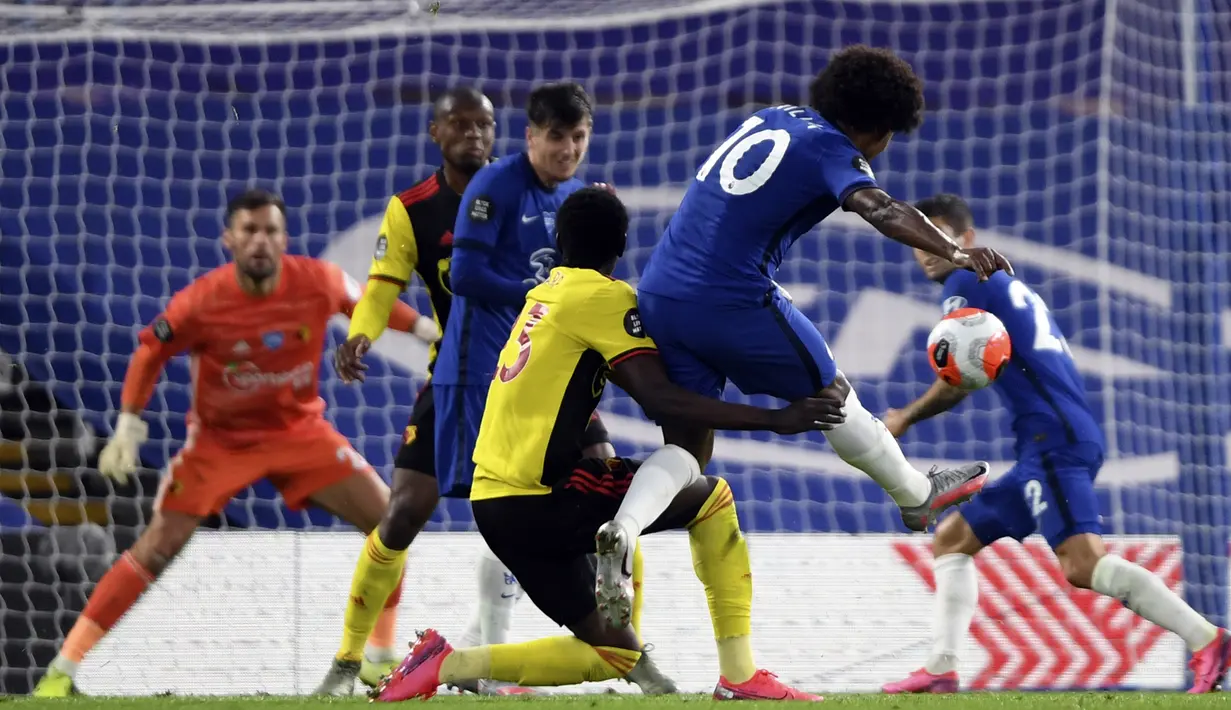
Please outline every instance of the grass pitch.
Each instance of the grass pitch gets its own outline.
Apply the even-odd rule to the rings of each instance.
[[[823,706],[842,710],[1183,710],[1231,709],[1231,695],[1220,693],[1199,696],[1171,693],[1090,692],[1086,693],[967,693],[951,695],[890,696],[882,695],[828,695]],[[325,699],[309,697],[245,696],[241,697],[157,697],[75,698],[63,700],[37,700],[26,697],[0,697],[0,710],[28,710],[47,708],[71,710],[305,710],[376,707],[361,697],[342,699]],[[527,710],[700,710],[717,705],[708,695],[688,695],[652,698],[634,695],[574,695],[570,696],[509,698],[441,696],[428,701],[437,710],[501,710],[506,707]],[[772,702],[740,702],[733,704],[732,710],[782,710],[803,705]],[[387,707],[420,708],[419,700]]]

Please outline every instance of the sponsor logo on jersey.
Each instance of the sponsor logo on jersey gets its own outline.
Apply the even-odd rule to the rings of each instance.
[[[311,362],[304,362],[287,371],[277,372],[263,372],[254,363],[246,361],[229,365],[223,372],[222,379],[225,386],[236,392],[250,393],[266,389],[272,389],[290,385],[292,389],[299,389],[313,385],[315,373]]]
[[[386,235],[382,234],[377,238],[374,255],[375,261],[383,260],[387,254],[388,242]]]
[[[942,313],[946,315],[967,306],[967,300],[961,296],[953,296],[946,299],[945,300],[942,305]]]

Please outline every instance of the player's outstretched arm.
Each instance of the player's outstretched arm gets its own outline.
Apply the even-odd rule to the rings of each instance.
[[[156,385],[162,370],[171,357],[190,348],[193,343],[191,320],[198,298],[199,285],[193,284],[173,297],[165,311],[139,333],[139,345],[128,365],[124,379],[121,396],[121,409],[111,438],[100,454],[98,464],[100,473],[124,484],[139,462],[139,446],[148,439],[148,426],[140,417]]]
[[[720,401],[699,395],[679,387],[670,382],[658,356],[636,356],[621,360],[613,368],[610,379],[632,396],[652,420],[683,420],[706,428],[726,430],[761,430],[786,435],[818,430],[829,430],[841,424],[846,419],[842,401],[826,398],[812,398],[801,400],[781,409],[772,410]]]
[[[916,208],[908,203],[895,199],[879,188],[870,187],[857,190],[849,195],[842,206],[846,209],[859,215],[884,235],[908,246],[923,250],[951,261],[959,267],[974,271],[982,281],[997,271],[1003,270],[1012,275],[1014,271],[1007,259],[992,249],[984,247],[965,249],[938,228]]]
[[[887,428],[893,436],[898,437],[905,433],[907,429],[914,424],[950,410],[964,400],[968,392],[952,386],[938,378],[926,393],[902,409],[887,412],[884,422]]]

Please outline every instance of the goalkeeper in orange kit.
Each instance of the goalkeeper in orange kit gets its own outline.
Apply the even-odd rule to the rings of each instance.
[[[286,211],[279,196],[253,189],[230,201],[223,242],[235,260],[198,278],[172,298],[163,313],[139,333],[140,345],[128,366],[115,433],[99,457],[99,471],[123,483],[138,464],[138,448],[147,438],[147,426],[140,418],[165,363],[176,354],[186,353],[192,358],[192,402],[185,445],[167,466],[149,526],[100,580],[53,662],[33,693],[36,697],[63,697],[75,693],[74,676],[85,655],[108,633],[182,550],[205,517],[219,512],[233,496],[265,477],[276,485],[291,510],[314,504],[367,532],[375,528],[388,504],[389,490],[377,473],[324,418],[318,376],[328,320],[337,313],[351,315],[362,289],[336,266],[311,258],[287,255]],[[388,314],[387,325],[433,342],[440,334],[434,324],[403,303]],[[396,607],[389,606],[371,635],[373,643],[393,647]]]

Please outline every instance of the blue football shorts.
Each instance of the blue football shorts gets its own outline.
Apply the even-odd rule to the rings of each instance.
[[[1005,537],[1020,541],[1037,530],[1053,549],[1071,537],[1086,533],[1102,534],[1100,509],[1095,490],[1094,481],[1103,462],[1103,447],[1093,443],[1079,443],[1049,450],[1024,453],[1011,470],[988,485],[970,501],[960,508],[960,513],[984,546]]]
[[[657,345],[669,377],[677,385],[706,396],[719,397],[729,380],[747,395],[764,394],[792,402],[813,395],[835,381],[837,370],[832,353],[816,326],[776,289],[772,289],[761,306],[736,309],[711,307],[700,301],[685,301],[644,293],[638,294],[638,306],[646,332]]]

